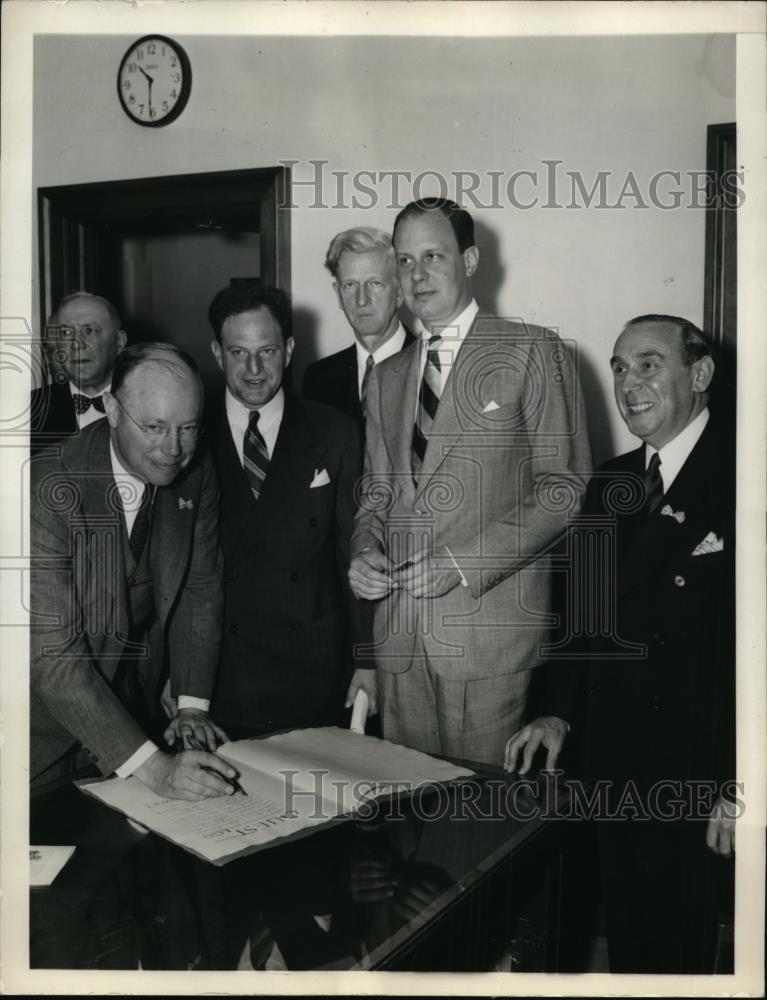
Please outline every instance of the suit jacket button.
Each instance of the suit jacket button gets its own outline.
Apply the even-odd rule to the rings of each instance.
[[[289,577],[290,581],[293,582],[297,582],[299,578],[299,575],[297,571],[291,571]]]
[[[589,690],[589,694],[595,695],[601,693],[601,684],[595,683],[590,686]]]
[[[310,526],[313,527],[317,526],[319,520],[315,517],[311,517],[309,521]]]
[[[684,577],[680,575],[676,575],[674,579],[675,586],[682,587],[686,586],[686,581]]]
[[[661,700],[657,695],[653,695],[650,702],[652,710],[656,711],[661,708]]]
[[[228,626],[227,630],[228,634],[233,635],[238,634],[239,630],[237,624],[233,624]]]
[[[657,632],[652,635],[652,640],[655,645],[661,647],[665,645],[665,640],[663,636]]]
[[[297,620],[292,620],[288,623],[291,630],[298,630],[301,626],[301,621]]]

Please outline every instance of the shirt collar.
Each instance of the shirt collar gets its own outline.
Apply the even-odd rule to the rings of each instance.
[[[460,345],[468,333],[479,311],[479,306],[475,299],[472,299],[468,306],[453,320],[442,327],[444,340],[458,341]],[[428,341],[431,335],[420,319],[416,318],[414,324],[415,331],[424,341]]]
[[[284,411],[285,401],[284,390],[281,386],[275,396],[261,407],[250,408],[246,406],[232,394],[227,387],[225,395],[225,403],[228,420],[238,425],[247,425],[250,419],[250,415],[253,409],[257,409],[260,413],[259,424],[281,419]]]
[[[104,395],[105,392],[110,391],[110,386],[106,387],[99,392],[91,394],[79,388],[71,381],[68,382],[71,395],[81,395],[91,399],[94,399]]]
[[[404,344],[406,334],[403,325],[399,323],[393,335],[371,354],[375,364],[378,364],[397,353],[401,350]],[[356,354],[358,366],[364,366],[370,353],[355,339]]]
[[[706,406],[697,417],[692,421],[673,439],[660,449],[656,449],[645,443],[645,469],[649,464],[652,455],[657,452],[660,456],[661,463],[660,470],[665,489],[669,488],[689,456],[703,432],[709,420],[709,410]]]

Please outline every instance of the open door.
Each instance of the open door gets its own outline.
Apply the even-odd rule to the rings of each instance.
[[[210,382],[216,372],[207,346],[212,334],[207,324],[207,306],[214,293],[235,278],[254,277],[290,292],[289,170],[280,167],[41,188],[38,193],[39,205],[41,315],[43,324],[63,295],[82,289],[107,297],[118,308],[131,341],[150,339],[167,340],[188,351],[198,360],[205,382]]]

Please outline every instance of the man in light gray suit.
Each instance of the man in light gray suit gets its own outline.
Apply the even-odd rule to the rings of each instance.
[[[358,670],[352,682],[380,700],[384,737],[420,750],[501,764],[506,741],[521,722],[532,669],[539,664],[550,621],[550,550],[579,506],[590,462],[581,389],[562,342],[550,331],[482,314],[472,295],[471,280],[480,262],[470,214],[445,199],[424,199],[406,206],[395,220],[393,239],[405,303],[416,318],[416,343],[374,369],[369,384],[366,462],[352,544],[351,585],[358,597],[376,602],[374,641],[367,654],[376,660],[378,683]]]

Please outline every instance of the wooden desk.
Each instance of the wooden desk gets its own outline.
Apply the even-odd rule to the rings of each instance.
[[[526,971],[554,971],[558,966],[559,936],[560,838],[567,823],[538,816],[541,804],[525,788],[496,772],[466,784],[437,789],[419,799],[393,804],[388,815],[322,829],[304,840],[272,847],[217,869],[152,834],[138,832],[121,816],[69,785],[42,794],[31,802],[31,844],[75,844],[77,852],[50,888],[31,890],[30,966],[64,968],[228,969],[278,963],[290,969],[372,969],[438,971],[483,971],[497,967],[500,960]]]

